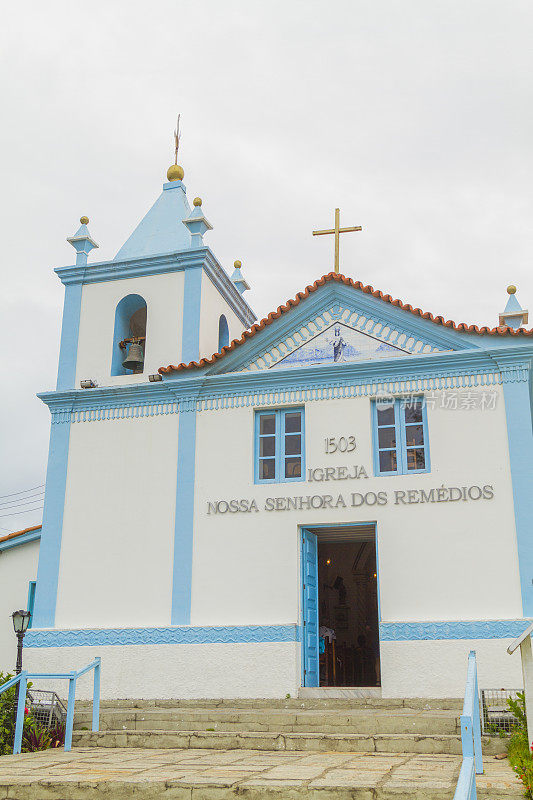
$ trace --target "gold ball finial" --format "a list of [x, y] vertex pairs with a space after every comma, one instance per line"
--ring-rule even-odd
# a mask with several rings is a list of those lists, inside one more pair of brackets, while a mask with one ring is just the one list
[[507, 293], [510, 295], [515, 294], [517, 289], [516, 290], [516, 286], [512, 285], [509, 285], [507, 288]]
[[182, 180], [184, 176], [184, 169], [179, 165], [175, 164], [170, 166], [167, 172], [167, 177], [168, 181]]
[[240, 260], [236, 260], [234, 263], [234, 268], [238, 269], [241, 268], [242, 264]]
[[196, 207], [200, 207], [202, 204], [202, 200], [200, 197], [196, 197], [193, 201], [193, 205]]
[[80, 223], [84, 225], [87, 225], [89, 222], [89, 218], [86, 216], [81, 216], [80, 219]]

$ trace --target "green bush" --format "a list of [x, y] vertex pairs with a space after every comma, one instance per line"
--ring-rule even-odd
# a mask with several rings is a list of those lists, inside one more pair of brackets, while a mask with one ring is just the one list
[[[0, 756], [12, 753], [13, 749], [15, 726], [15, 709], [14, 709], [16, 689], [12, 687], [0, 695]], [[0, 671], [0, 685], [4, 684], [14, 676], [11, 674], [4, 674]]]
[[517, 693], [517, 700], [509, 699], [508, 704], [510, 709], [519, 722], [516, 730], [511, 736], [508, 747], [508, 756], [512, 767], [524, 784], [525, 788], [525, 797], [533, 800], [533, 756], [530, 750], [529, 746], [525, 708], [525, 700], [524, 693]]

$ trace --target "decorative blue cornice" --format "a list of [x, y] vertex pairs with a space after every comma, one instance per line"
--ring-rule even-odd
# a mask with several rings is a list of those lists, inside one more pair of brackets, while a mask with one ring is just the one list
[[[235, 407], [285, 404], [383, 394], [406, 394], [436, 390], [493, 386], [503, 383], [497, 363], [487, 351], [458, 351], [451, 353], [436, 353], [373, 361], [321, 365], [288, 369], [275, 369], [209, 376], [200, 370], [173, 373], [160, 382], [43, 393], [38, 395], [51, 409], [53, 423], [78, 422], [150, 416], [189, 411], [199, 411]], [[530, 366], [522, 357], [518, 378], [526, 381]]]
[[379, 626], [380, 641], [408, 641], [431, 640], [462, 640], [485, 639], [513, 639], [519, 636], [528, 626], [532, 621], [528, 619], [516, 619], [514, 620], [483, 620], [423, 622], [381, 622]]
[[125, 260], [97, 262], [85, 266], [77, 265], [55, 268], [56, 273], [64, 285], [87, 284], [136, 277], [142, 277], [180, 271], [201, 266], [209, 278], [228, 303], [241, 322], [248, 328], [256, 319], [256, 315], [243, 298], [208, 246], [194, 249], [190, 249]]
[[40, 539], [42, 530], [40, 526], [38, 529], [26, 532], [10, 539], [0, 542], [0, 552], [6, 551], [15, 547], [29, 543]]
[[516, 350], [511, 350], [499, 351], [492, 355], [497, 365], [502, 377], [502, 383], [515, 383], [528, 381], [531, 367], [531, 345], [528, 349], [523, 346]]
[[24, 643], [26, 647], [42, 648], [47, 647], [67, 647], [131, 645], [242, 643], [296, 642], [300, 640], [300, 628], [296, 625], [287, 625], [190, 627], [134, 628], [48, 630], [29, 629], [26, 634]]

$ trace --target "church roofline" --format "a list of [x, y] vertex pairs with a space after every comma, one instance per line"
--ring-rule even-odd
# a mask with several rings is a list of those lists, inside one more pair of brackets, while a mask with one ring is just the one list
[[22, 530], [13, 532], [2, 537], [0, 537], [0, 552], [11, 548], [34, 540], [40, 538], [42, 526], [42, 524], [38, 524], [38, 525], [26, 528]]
[[164, 367], [160, 367], [158, 371], [162, 374], [202, 368], [212, 365], [217, 361], [243, 344], [249, 339], [296, 306], [325, 284], [333, 281], [354, 288], [430, 322], [458, 332], [482, 335], [504, 336], [509, 335], [516, 336], [520, 335], [527, 336], [533, 336], [533, 329], [518, 328], [514, 329], [507, 326], [494, 327], [470, 325], [463, 323], [456, 324], [453, 320], [446, 321], [443, 316], [435, 316], [430, 312], [425, 312], [387, 294], [378, 289], [374, 289], [371, 285], [366, 285], [338, 273], [331, 272], [318, 279], [312, 284], [307, 286], [303, 292], [299, 292], [294, 299], [289, 299], [284, 305], [280, 305], [276, 311], [271, 312], [259, 322], [251, 326], [249, 330], [244, 331], [240, 339], [235, 339], [219, 352], [215, 353], [209, 358], [203, 358], [197, 361]]

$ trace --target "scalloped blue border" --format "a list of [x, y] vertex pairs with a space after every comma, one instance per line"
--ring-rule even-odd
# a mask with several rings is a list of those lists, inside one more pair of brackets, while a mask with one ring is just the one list
[[532, 621], [527, 619], [519, 620], [498, 620], [464, 621], [416, 622], [408, 622], [380, 623], [380, 641], [450, 640], [469, 639], [513, 639], [519, 636]]
[[[62, 647], [176, 644], [254, 643], [300, 642], [300, 629], [298, 625], [288, 625], [191, 627], [137, 628], [85, 629], [69, 630], [28, 630], [24, 640], [25, 647]], [[532, 621], [527, 619], [509, 620], [410, 622], [380, 623], [380, 641], [450, 640], [471, 639], [498, 639], [517, 638]]]
[[293, 642], [299, 641], [299, 627], [295, 625], [267, 625], [263, 626], [229, 626], [142, 628], [124, 628], [61, 630], [40, 630], [32, 629], [27, 631], [24, 642], [25, 647], [60, 647], [93, 646], [176, 644], [252, 643]]

